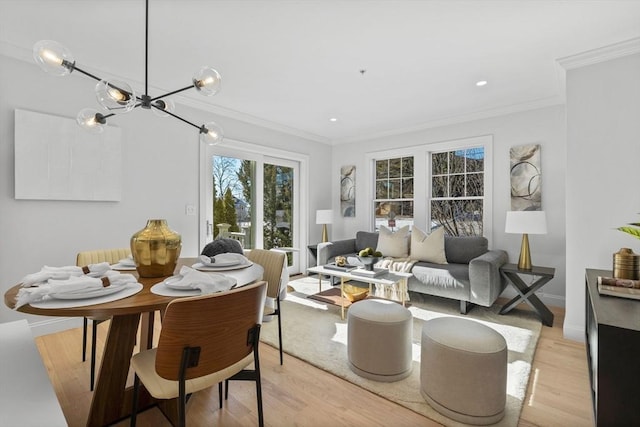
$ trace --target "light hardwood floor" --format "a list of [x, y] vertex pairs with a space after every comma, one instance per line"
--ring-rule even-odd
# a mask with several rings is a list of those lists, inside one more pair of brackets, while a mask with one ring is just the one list
[[[437, 426], [440, 425], [409, 410], [285, 354], [284, 365], [279, 365], [278, 350], [262, 343], [261, 348], [262, 384], [265, 420], [265, 425], [274, 427], [285, 426], [313, 427], [320, 426]], [[563, 310], [551, 307], [555, 315], [553, 328], [543, 327], [533, 363], [532, 373], [519, 424], [524, 427], [545, 426], [581, 427], [593, 425], [585, 349], [583, 344], [562, 339]], [[36, 338], [36, 341], [70, 427], [84, 426], [91, 399], [89, 388], [89, 363], [81, 361], [81, 328]], [[257, 426], [255, 387], [252, 382], [232, 382], [228, 399], [221, 411], [218, 406], [217, 387], [194, 395], [188, 404], [187, 413], [189, 426]], [[139, 415], [138, 425], [144, 427], [170, 426], [158, 409], [151, 409]], [[100, 351], [107, 333], [108, 321], [99, 326], [98, 342]], [[115, 426], [128, 426], [128, 419]]]

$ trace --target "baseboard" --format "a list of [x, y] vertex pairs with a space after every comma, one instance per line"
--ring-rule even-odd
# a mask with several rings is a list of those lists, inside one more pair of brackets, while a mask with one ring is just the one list
[[584, 325], [577, 325], [569, 324], [565, 321], [563, 328], [563, 338], [579, 342], [585, 342], [585, 332]]
[[54, 319], [33, 322], [29, 324], [33, 335], [38, 336], [46, 335], [59, 332], [70, 329], [77, 328], [82, 326], [82, 318], [58, 318]]
[[565, 308], [566, 304], [566, 300], [565, 297], [553, 294], [543, 293], [545, 292], [535, 293], [546, 305]]
[[[546, 305], [557, 307], [566, 308], [566, 301], [565, 297], [554, 294], [545, 293], [540, 291], [534, 294]], [[507, 288], [500, 296], [508, 299], [512, 299], [518, 295], [516, 291], [511, 288]]]

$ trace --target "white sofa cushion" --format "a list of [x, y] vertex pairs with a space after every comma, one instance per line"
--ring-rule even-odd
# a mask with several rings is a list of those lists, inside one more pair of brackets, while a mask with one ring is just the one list
[[409, 256], [409, 238], [410, 230], [408, 224], [394, 232], [383, 226], [380, 227], [378, 240], [376, 250], [382, 253], [384, 257], [404, 258]]
[[444, 234], [444, 228], [440, 227], [429, 234], [426, 233], [414, 225], [411, 234], [411, 243], [410, 254], [411, 258], [420, 261], [428, 262], [438, 264], [447, 264], [447, 261], [445, 253]]

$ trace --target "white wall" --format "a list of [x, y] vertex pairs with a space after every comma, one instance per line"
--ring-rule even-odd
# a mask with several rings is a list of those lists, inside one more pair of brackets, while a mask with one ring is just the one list
[[637, 187], [640, 177], [640, 55], [636, 54], [622, 58], [569, 70], [567, 74], [567, 124], [566, 221], [567, 258], [566, 289], [567, 298], [564, 336], [579, 340], [584, 340], [585, 268], [612, 269], [612, 254], [622, 247], [632, 248], [636, 253], [640, 253], [640, 241], [614, 229], [619, 226], [640, 221], [640, 192]]
[[356, 189], [356, 218], [340, 218], [332, 227], [332, 239], [353, 237], [356, 231], [369, 228], [371, 208], [366, 192], [369, 178], [366, 174], [365, 158], [368, 153], [467, 138], [485, 135], [493, 135], [493, 236], [488, 236], [492, 247], [508, 251], [510, 262], [517, 262], [522, 236], [504, 233], [505, 212], [510, 210], [510, 179], [509, 150], [512, 146], [537, 143], [541, 145], [542, 187], [542, 205], [547, 214], [548, 235], [529, 235], [532, 260], [535, 265], [555, 267], [556, 277], [544, 287], [541, 297], [548, 304], [563, 306], [565, 294], [565, 203], [565, 166], [566, 162], [565, 131], [565, 110], [563, 105], [426, 130], [334, 147], [332, 175], [334, 193], [333, 210], [339, 213], [339, 180], [340, 166], [353, 164], [357, 166]]
[[[198, 255], [198, 216], [185, 216], [185, 204], [199, 205], [199, 146], [197, 129], [170, 118], [160, 119], [148, 111], [137, 110], [110, 121], [122, 129], [124, 184], [121, 202], [26, 201], [14, 199], [14, 108], [74, 118], [81, 108], [96, 106], [93, 81], [80, 75], [71, 75], [63, 78], [50, 76], [42, 72], [35, 64], [0, 55], [0, 199], [0, 290], [3, 294], [26, 274], [38, 270], [44, 265], [60, 266], [74, 264], [77, 251], [114, 247], [128, 247], [131, 234], [143, 228], [148, 218], [166, 218], [170, 227], [182, 235], [184, 256]], [[315, 225], [315, 210], [329, 203], [331, 191], [327, 166], [331, 159], [331, 146], [233, 120], [178, 105], [180, 114], [198, 124], [214, 119], [224, 128], [226, 136], [233, 139], [304, 154], [311, 157], [309, 176], [313, 177], [313, 193], [306, 189], [309, 201], [309, 240], [314, 243], [320, 239], [320, 230]], [[0, 323], [26, 317], [44, 328], [53, 319], [12, 312], [3, 304], [0, 308]]]
[[[508, 250], [511, 262], [516, 262], [520, 246], [520, 236], [503, 233], [505, 213], [509, 208], [509, 147], [537, 142], [542, 145], [543, 209], [547, 212], [548, 235], [530, 235], [533, 264], [556, 267], [556, 276], [544, 289], [543, 301], [563, 306], [566, 292], [565, 336], [582, 340], [584, 317], [584, 268], [610, 268], [612, 253], [625, 246], [640, 252], [640, 242], [613, 229], [622, 224], [640, 219], [640, 193], [634, 189], [640, 170], [637, 164], [640, 145], [640, 55], [633, 56], [572, 70], [567, 73], [567, 125], [565, 130], [565, 107], [558, 106], [333, 147], [230, 119], [214, 117], [224, 128], [229, 138], [307, 154], [311, 159], [309, 199], [309, 243], [320, 241], [320, 226], [315, 225], [315, 210], [331, 207], [339, 213], [339, 166], [353, 164], [358, 167], [356, 218], [336, 218], [331, 230], [331, 239], [352, 237], [356, 231], [368, 228], [370, 207], [364, 195], [367, 183], [364, 160], [367, 153], [485, 135], [493, 136], [493, 247]], [[183, 235], [183, 255], [194, 255], [199, 251], [197, 240], [197, 217], [185, 215], [184, 204], [198, 204], [198, 137], [188, 126], [171, 119], [162, 120], [145, 112], [137, 111], [113, 121], [122, 129], [125, 183], [121, 202], [16, 201], [13, 197], [13, 111], [17, 108], [74, 118], [79, 109], [94, 105], [93, 82], [79, 76], [56, 78], [43, 74], [35, 65], [0, 55], [0, 265], [0, 289], [3, 293], [27, 273], [38, 270], [42, 265], [72, 265], [77, 251], [97, 248], [127, 246], [131, 234], [144, 226], [147, 218], [164, 216], [171, 227]], [[26, 317], [44, 328], [51, 319], [12, 312], [0, 307], [0, 323]], [[181, 113], [197, 122], [207, 121], [212, 115], [190, 108], [181, 108]]]

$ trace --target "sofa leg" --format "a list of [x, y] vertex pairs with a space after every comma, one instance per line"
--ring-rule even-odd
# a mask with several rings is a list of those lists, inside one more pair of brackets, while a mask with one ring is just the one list
[[472, 306], [471, 302], [460, 300], [460, 313], [466, 315], [471, 308]]

